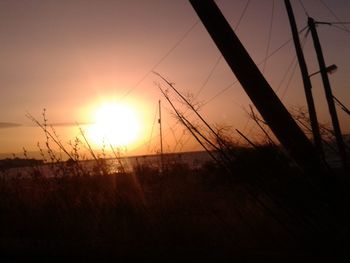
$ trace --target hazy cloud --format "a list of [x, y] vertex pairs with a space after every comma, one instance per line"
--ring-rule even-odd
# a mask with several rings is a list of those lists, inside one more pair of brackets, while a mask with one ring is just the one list
[[[50, 123], [46, 124], [49, 126], [60, 127], [66, 127], [75, 126], [80, 125], [78, 126], [90, 125], [94, 123], [88, 122], [58, 122], [56, 123]], [[19, 123], [5, 122], [0, 122], [0, 129], [7, 128], [14, 128], [18, 127], [29, 126], [27, 125], [23, 125]], [[33, 125], [28, 125], [30, 126], [38, 126], [34, 124]]]
[[23, 125], [18, 123], [4, 122], [0, 122], [0, 129], [3, 128], [10, 128], [19, 127]]
[[58, 122], [56, 123], [50, 123], [47, 125], [54, 126], [64, 126], [68, 127], [70, 126], [85, 125], [89, 125], [93, 123], [87, 122], [81, 122], [83, 123], [77, 122]]

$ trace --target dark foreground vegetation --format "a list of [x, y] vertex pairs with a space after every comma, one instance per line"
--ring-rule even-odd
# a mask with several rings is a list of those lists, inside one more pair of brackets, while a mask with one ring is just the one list
[[240, 151], [228, 172], [215, 164], [208, 163], [194, 170], [182, 163], [170, 163], [162, 173], [149, 166], [137, 166], [132, 173], [104, 174], [105, 167], [97, 167], [94, 174], [84, 174], [83, 168], [71, 169], [61, 168], [69, 174], [50, 178], [43, 176], [34, 169], [31, 178], [2, 178], [0, 185], [0, 245], [2, 262], [10, 262], [28, 260], [60, 261], [65, 260], [94, 261], [156, 260], [181, 262], [190, 260], [216, 262], [229, 259], [235, 262], [293, 262], [321, 260], [337, 260], [349, 256], [349, 191], [346, 175], [334, 173], [334, 184], [326, 188], [316, 185], [285, 159], [277, 158], [276, 152], [267, 147], [259, 151], [246, 149]]

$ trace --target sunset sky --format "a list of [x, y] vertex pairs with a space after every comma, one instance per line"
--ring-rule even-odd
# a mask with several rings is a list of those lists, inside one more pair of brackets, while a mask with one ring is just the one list
[[[239, 129], [254, 140], [258, 138], [259, 132], [246, 113], [251, 103], [224, 60], [190, 4], [188, 0], [63, 0], [59, 1], [19, 0], [1, 0], [0, 8], [0, 153], [21, 153], [24, 146], [28, 151], [37, 151], [37, 141], [44, 142], [45, 136], [26, 116], [27, 112], [41, 121], [41, 115], [45, 107], [49, 123], [56, 125], [56, 131], [62, 141], [67, 142], [79, 135], [79, 130], [75, 123], [80, 123], [84, 131], [88, 130], [88, 124], [93, 122], [98, 108], [107, 103], [118, 102], [130, 108], [136, 114], [140, 132], [132, 144], [127, 145], [129, 154], [150, 154], [159, 151], [159, 132], [156, 119], [158, 100], [162, 100], [164, 148], [167, 152], [191, 150], [200, 150], [199, 146], [189, 139], [183, 127], [177, 123], [168, 104], [158, 89], [158, 83], [166, 88], [165, 83], [151, 71], [156, 71], [173, 83], [184, 94], [192, 94], [195, 102], [203, 104], [200, 112], [209, 123]], [[272, 87], [288, 109], [306, 105], [299, 67], [294, 68], [295, 51], [291, 36], [290, 27], [283, 0], [216, 0], [217, 4]], [[327, 65], [336, 64], [339, 69], [333, 75], [329, 75], [334, 95], [350, 108], [350, 24], [318, 25], [318, 30]], [[303, 29], [307, 22], [306, 12], [317, 21], [328, 22], [350, 22], [350, 0], [291, 0], [299, 29]], [[313, 90], [319, 121], [327, 124], [331, 123], [319, 73], [312, 77]], [[304, 49], [310, 74], [319, 70], [310, 34], [307, 34]], [[350, 117], [337, 107], [343, 134], [350, 133]], [[306, 31], [299, 36], [304, 41]], [[109, 117], [113, 123], [113, 114]]]

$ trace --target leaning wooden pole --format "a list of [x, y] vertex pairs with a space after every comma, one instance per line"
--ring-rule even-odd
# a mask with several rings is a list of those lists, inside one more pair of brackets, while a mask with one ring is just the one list
[[259, 112], [281, 143], [300, 166], [309, 174], [322, 171], [322, 164], [318, 154], [316, 152], [314, 147], [296, 123], [270, 86], [234, 32], [213, 0], [189, 0], [191, 4], [226, 61]]
[[318, 60], [323, 83], [328, 106], [332, 121], [333, 129], [337, 144], [343, 167], [345, 171], [349, 169], [349, 167], [346, 150], [341, 131], [339, 121], [337, 115], [330, 83], [328, 77], [328, 75], [324, 58], [321, 46], [316, 28], [316, 23], [313, 18], [309, 17], [308, 20], [308, 25], [310, 29], [313, 40], [316, 53]]

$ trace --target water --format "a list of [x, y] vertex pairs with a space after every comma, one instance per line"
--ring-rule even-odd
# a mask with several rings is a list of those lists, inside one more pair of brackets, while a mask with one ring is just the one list
[[[29, 167], [20, 167], [7, 169], [3, 171], [0, 171], [0, 178], [29, 177], [36, 174], [48, 177], [59, 176], [64, 176], [68, 174], [74, 174], [73, 166], [65, 165], [59, 164], [46, 164]], [[121, 162], [123, 167], [126, 172], [132, 172], [135, 167], [144, 165], [159, 171], [161, 164], [161, 160], [160, 155], [143, 155], [141, 156], [137, 156], [123, 157], [118, 160], [114, 158], [104, 159], [107, 168], [107, 172], [112, 174], [121, 172], [119, 161]], [[197, 152], [190, 152], [180, 153], [164, 154], [163, 157], [165, 165], [172, 165], [178, 163], [186, 164], [191, 168], [199, 168], [206, 162], [212, 160], [209, 154], [203, 151], [199, 151]], [[327, 151], [326, 154], [328, 164], [333, 168], [341, 167], [341, 163], [338, 155], [331, 151]], [[96, 167], [96, 160], [87, 160], [79, 163], [87, 173], [96, 174], [93, 167]]]
[[[59, 175], [64, 175], [69, 174], [70, 169], [73, 169], [73, 166], [66, 165], [61, 164], [45, 164], [28, 167], [17, 167], [4, 170], [5, 171], [0, 171], [0, 176], [3, 178], [24, 177], [22, 178], [38, 175], [43, 175], [47, 177], [51, 177]], [[135, 167], [139, 165], [144, 165], [156, 169], [160, 169], [161, 165], [161, 160], [160, 155], [144, 155], [142, 156], [137, 156], [123, 157], [118, 160], [114, 158], [104, 159], [105, 163], [109, 173], [121, 173], [120, 164], [121, 161], [123, 167], [126, 172], [132, 172]], [[182, 163], [187, 165], [191, 168], [199, 168], [206, 162], [212, 160], [209, 153], [200, 151], [202, 152], [191, 152], [167, 154], [163, 155], [164, 165], [170, 165], [178, 163]], [[90, 174], [94, 173], [94, 167], [96, 167], [96, 160], [86, 160], [79, 163], [83, 167], [84, 171], [88, 171]]]

